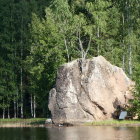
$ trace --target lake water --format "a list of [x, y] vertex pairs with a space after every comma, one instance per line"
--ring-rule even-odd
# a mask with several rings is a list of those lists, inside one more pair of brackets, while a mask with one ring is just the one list
[[103, 126], [80, 126], [78, 127], [59, 127], [41, 128], [0, 128], [0, 140], [140, 140], [140, 127], [121, 127]]

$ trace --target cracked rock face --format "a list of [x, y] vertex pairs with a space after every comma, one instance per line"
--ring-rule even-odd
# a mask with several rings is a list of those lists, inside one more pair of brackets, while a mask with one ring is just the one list
[[113, 114], [119, 105], [123, 106], [127, 104], [129, 99], [133, 98], [130, 93], [130, 90], [134, 84], [126, 75], [121, 68], [112, 65], [106, 60], [101, 55], [92, 59], [83, 60], [79, 59], [63, 65], [59, 68], [56, 82], [56, 86], [50, 91], [49, 98], [49, 108], [51, 112], [52, 116], [52, 121], [57, 124], [64, 123], [76, 123], [89, 122], [97, 120], [103, 120], [112, 118]]

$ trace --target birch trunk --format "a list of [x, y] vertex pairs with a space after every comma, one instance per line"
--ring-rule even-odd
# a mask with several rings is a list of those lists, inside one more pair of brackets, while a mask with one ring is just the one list
[[3, 100], [3, 119], [5, 119], [5, 111], [4, 102], [4, 98]]
[[84, 53], [84, 59], [85, 59], [89, 50], [90, 49], [92, 36], [90, 36], [89, 39], [88, 46], [85, 52]]
[[[19, 115], [19, 107], [18, 109], [19, 106], [18, 99], [16, 105], [17, 115], [17, 119]], [[18, 93], [17, 91], [17, 93], [17, 100], [19, 96]]]
[[33, 101], [34, 109], [34, 118], [36, 118], [36, 98], [34, 94], [34, 103]]
[[123, 53], [122, 60], [122, 67], [125, 72], [125, 53]]
[[21, 81], [20, 85], [21, 91], [21, 105], [20, 109], [21, 113], [21, 118], [23, 118], [23, 80], [22, 82], [23, 78], [22, 80], [23, 76], [22, 78], [23, 71], [21, 67], [21, 74], [20, 72]]
[[5, 119], [5, 108], [3, 108], [3, 119]]
[[[21, 118], [23, 118], [23, 69], [21, 64], [20, 73], [20, 91], [21, 97], [20, 95], [21, 99], [21, 105], [20, 109], [21, 113]], [[22, 63], [23, 55], [23, 40], [22, 31], [21, 33], [21, 37], [20, 46], [21, 44], [20, 49], [20, 56], [21, 58], [20, 57]], [[23, 16], [21, 19], [21, 24], [22, 28], [21, 28], [23, 31]]]
[[14, 118], [18, 117], [17, 116], [16, 111], [16, 102], [14, 98]]
[[122, 26], [123, 30], [123, 38], [122, 42], [123, 46], [123, 50], [122, 63], [122, 67], [125, 72], [125, 48], [124, 35], [124, 27], [125, 23], [124, 14], [122, 14], [122, 20], [123, 28]]
[[[98, 25], [97, 30], [97, 37], [99, 41], [100, 35], [100, 30]], [[100, 46], [98, 41], [97, 50], [97, 54], [99, 57], [100, 53]]]
[[10, 115], [9, 106], [7, 112], [8, 110], [8, 119], [10, 119]]
[[64, 42], [67, 54], [67, 57], [69, 63], [69, 57], [70, 59], [69, 54], [69, 52], [66, 39], [64, 37]]
[[83, 48], [83, 44], [82, 44], [80, 31], [79, 30], [78, 35], [79, 45], [81, 54], [81, 58], [84, 59], [84, 53], [85, 53]]
[[33, 117], [33, 98], [31, 93], [31, 117]]
[[131, 77], [132, 73], [132, 47], [130, 43], [129, 48], [129, 74]]
[[[132, 74], [132, 45], [130, 39], [130, 37], [129, 38], [129, 43], [128, 47], [129, 57], [128, 55], [129, 59], [128, 57], [129, 61], [128, 59], [128, 64], [129, 70], [128, 68], [130, 77]], [[131, 20], [131, 13], [130, 9], [131, 11], [131, 6], [129, 0], [127, 4], [128, 14], [127, 12], [128, 16], [128, 23], [129, 27], [128, 28], [128, 35], [129, 37], [133, 31]]]

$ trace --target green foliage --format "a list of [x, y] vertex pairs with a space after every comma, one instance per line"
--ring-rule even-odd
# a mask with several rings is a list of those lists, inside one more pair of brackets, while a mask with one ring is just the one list
[[[135, 82], [135, 88], [133, 92], [134, 92], [134, 99], [131, 103], [132, 105], [130, 109], [130, 113], [131, 112], [133, 116], [138, 116], [139, 120], [140, 118], [140, 64], [137, 64], [134, 72], [133, 78]], [[139, 56], [138, 58], [140, 58]]]

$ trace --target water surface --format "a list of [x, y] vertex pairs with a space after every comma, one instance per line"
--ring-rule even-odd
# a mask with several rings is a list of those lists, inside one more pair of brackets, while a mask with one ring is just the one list
[[77, 127], [59, 127], [41, 128], [0, 128], [0, 140], [140, 140], [140, 127], [122, 127], [104, 126], [79, 126]]

